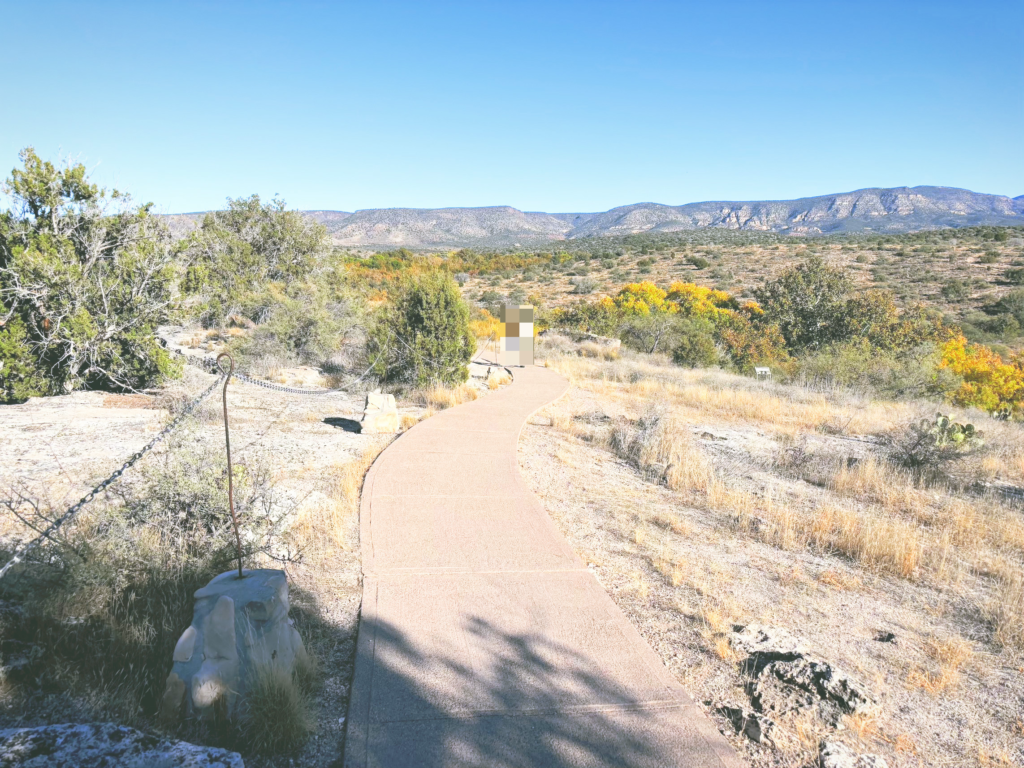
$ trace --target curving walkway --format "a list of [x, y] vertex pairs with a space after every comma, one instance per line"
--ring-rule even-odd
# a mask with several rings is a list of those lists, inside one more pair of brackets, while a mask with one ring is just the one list
[[344, 760], [346, 768], [498, 768], [742, 766], [732, 749], [675, 680], [559, 534], [539, 502], [519, 477], [516, 447], [520, 428], [534, 411], [564, 395], [568, 382], [546, 368], [528, 367], [514, 370], [514, 383], [506, 389], [431, 417], [397, 439], [377, 460], [366, 477], [361, 504], [361, 534], [364, 582], [355, 671], [350, 699]]

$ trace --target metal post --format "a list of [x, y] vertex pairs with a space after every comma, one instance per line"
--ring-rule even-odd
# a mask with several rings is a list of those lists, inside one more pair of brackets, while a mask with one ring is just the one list
[[225, 436], [227, 459], [227, 466], [229, 501], [229, 508], [236, 540], [238, 567], [238, 579], [244, 578], [242, 564], [242, 549], [238, 521], [233, 500], [233, 471], [231, 458], [229, 428], [226, 392], [234, 370], [234, 360], [228, 353], [221, 353], [217, 358], [217, 364], [220, 369], [220, 362], [222, 358], [228, 358], [230, 367], [226, 375], [222, 394]]

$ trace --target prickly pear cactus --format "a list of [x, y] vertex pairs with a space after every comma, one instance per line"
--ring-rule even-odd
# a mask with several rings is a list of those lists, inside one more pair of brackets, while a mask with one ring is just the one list
[[936, 446], [941, 447], [967, 448], [976, 446], [980, 444], [980, 434], [972, 424], [962, 424], [954, 421], [952, 416], [937, 413], [934, 421], [923, 420], [921, 425], [923, 429], [933, 436]]

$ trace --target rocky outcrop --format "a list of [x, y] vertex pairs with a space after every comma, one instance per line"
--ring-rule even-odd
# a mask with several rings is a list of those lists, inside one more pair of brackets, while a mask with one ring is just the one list
[[749, 678], [747, 689], [751, 705], [756, 712], [782, 714], [801, 709], [814, 708], [825, 721], [836, 723], [843, 715], [873, 711], [878, 705], [862, 683], [809, 650], [804, 641], [779, 628], [755, 624], [751, 624], [731, 633], [730, 642], [735, 649], [747, 655], [743, 667]]
[[819, 759], [820, 768], [888, 768], [887, 762], [881, 756], [870, 754], [857, 754], [850, 748], [839, 742], [824, 741], [820, 746]]
[[0, 766], [7, 768], [245, 768], [241, 756], [223, 749], [201, 746], [147, 734], [132, 728], [108, 723], [93, 724], [65, 724], [0, 730]]
[[301, 639], [288, 616], [289, 604], [287, 577], [283, 571], [268, 569], [244, 570], [244, 578], [239, 579], [236, 571], [224, 572], [194, 594], [196, 600], [192, 624], [181, 635], [174, 650], [172, 671], [167, 679], [160, 707], [160, 717], [166, 724], [174, 724], [187, 715], [205, 719], [221, 718], [234, 719], [240, 714], [248, 687], [261, 669], [277, 668], [292, 673], [297, 665], [307, 662], [306, 652]]
[[349, 246], [434, 247], [513, 246], [587, 237], [620, 236], [648, 232], [668, 232], [710, 228], [802, 234], [818, 234], [853, 231], [902, 232], [941, 227], [1024, 224], [1024, 204], [1018, 199], [945, 187], [921, 186], [917, 187], [873, 188], [792, 200], [764, 201], [718, 201], [671, 205], [641, 202], [598, 213], [558, 213], [525, 212], [507, 206], [433, 209], [369, 209], [351, 213], [311, 210], [304, 213], [327, 226], [336, 243]]
[[388, 434], [397, 432], [399, 424], [395, 397], [391, 394], [383, 394], [379, 392], [367, 393], [362, 419], [360, 423], [360, 432], [364, 434]]

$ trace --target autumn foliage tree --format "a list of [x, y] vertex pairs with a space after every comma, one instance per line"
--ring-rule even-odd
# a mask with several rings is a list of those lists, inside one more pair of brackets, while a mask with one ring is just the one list
[[1024, 354], [1019, 353], [1007, 360], [986, 346], [969, 343], [961, 333], [953, 333], [942, 347], [941, 367], [948, 369], [962, 380], [950, 399], [954, 404], [966, 407], [975, 407], [1001, 418], [1019, 418], [1024, 416]]

